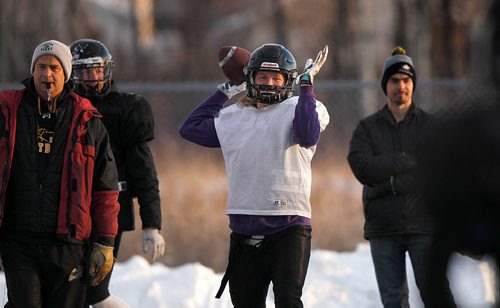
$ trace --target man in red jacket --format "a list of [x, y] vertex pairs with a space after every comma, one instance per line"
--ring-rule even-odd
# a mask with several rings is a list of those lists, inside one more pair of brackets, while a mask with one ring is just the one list
[[[0, 91], [0, 158], [5, 164], [0, 165], [0, 247], [8, 291], [8, 307], [79, 307], [83, 305], [87, 280], [90, 285], [96, 285], [107, 275], [113, 264], [113, 244], [117, 229], [117, 215], [119, 208], [117, 200], [117, 172], [106, 129], [100, 120], [100, 115], [88, 100], [76, 95], [67, 83], [71, 74], [71, 54], [67, 45], [52, 39], [36, 46], [32, 59], [31, 68], [32, 77], [22, 81], [26, 89]], [[97, 235], [96, 242], [88, 249], [88, 240], [92, 229]]]

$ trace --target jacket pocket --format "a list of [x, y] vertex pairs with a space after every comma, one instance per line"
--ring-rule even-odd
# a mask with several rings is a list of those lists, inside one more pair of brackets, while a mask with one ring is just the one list
[[72, 157], [72, 180], [76, 182], [80, 187], [76, 187], [77, 190], [81, 188], [82, 200], [80, 200], [84, 203], [90, 203], [90, 196], [92, 189], [92, 182], [94, 169], [95, 159], [95, 147], [90, 145], [83, 145], [80, 143], [76, 143], [75, 146]]
[[72, 207], [70, 210], [70, 222], [74, 223], [76, 228], [76, 239], [82, 239], [87, 238], [90, 232], [91, 219], [90, 214], [91, 211], [93, 175], [95, 159], [95, 147], [77, 142], [71, 156], [71, 197]]

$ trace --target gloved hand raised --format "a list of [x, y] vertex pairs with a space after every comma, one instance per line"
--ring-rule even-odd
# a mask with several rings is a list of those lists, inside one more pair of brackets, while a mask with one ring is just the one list
[[217, 88], [225, 94], [228, 98], [229, 99], [235, 95], [236, 95], [246, 90], [246, 82], [242, 82], [241, 84], [237, 85], [230, 81], [218, 85]]
[[151, 248], [152, 254], [152, 260], [155, 261], [164, 254], [165, 248], [165, 242], [163, 236], [160, 234], [158, 229], [152, 228], [148, 228], [143, 230], [143, 253], [145, 254], [148, 250], [148, 243]]
[[114, 260], [113, 251], [113, 247], [103, 245], [98, 243], [94, 243], [89, 262], [89, 272], [88, 272], [90, 279], [89, 284], [92, 286], [97, 286], [107, 275], [111, 270], [113, 266]]
[[319, 52], [318, 53], [316, 58], [313, 63], [313, 61], [311, 58], [307, 59], [306, 63], [304, 67], [304, 72], [296, 78], [296, 83], [300, 85], [312, 85], [314, 76], [319, 72], [322, 66], [325, 62], [327, 58], [328, 54], [328, 45], [325, 45], [324, 49]]

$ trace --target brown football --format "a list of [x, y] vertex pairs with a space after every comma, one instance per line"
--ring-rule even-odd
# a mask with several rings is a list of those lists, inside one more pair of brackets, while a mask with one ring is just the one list
[[245, 49], [240, 47], [232, 46], [226, 46], [219, 48], [218, 53], [219, 66], [226, 77], [231, 81], [237, 84], [239, 84], [245, 80], [244, 71], [243, 73], [244, 68], [247, 64], [251, 53]]

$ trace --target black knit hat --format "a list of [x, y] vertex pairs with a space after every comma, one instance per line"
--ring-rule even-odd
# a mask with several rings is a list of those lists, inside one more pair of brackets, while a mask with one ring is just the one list
[[381, 85], [383, 90], [385, 94], [387, 94], [386, 87], [388, 81], [391, 76], [397, 73], [405, 74], [411, 77], [415, 90], [417, 78], [415, 70], [413, 64], [412, 59], [406, 55], [406, 50], [403, 48], [398, 46], [391, 51], [391, 57], [387, 58], [384, 64], [382, 77], [381, 81]]

